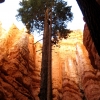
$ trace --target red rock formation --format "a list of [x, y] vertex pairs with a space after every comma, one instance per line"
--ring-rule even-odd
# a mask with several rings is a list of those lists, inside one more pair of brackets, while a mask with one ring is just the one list
[[[52, 83], [53, 87], [53, 100], [66, 100], [65, 98], [69, 98], [68, 100], [71, 100], [72, 100], [71, 97], [69, 96], [70, 94], [73, 94], [74, 96], [77, 95], [76, 98], [79, 100], [81, 100], [81, 95], [79, 91], [78, 84], [76, 81], [72, 81], [74, 80], [78, 80], [78, 79], [76, 76], [74, 79], [72, 74], [73, 74], [75, 70], [76, 72], [76, 70], [73, 63], [75, 63], [76, 50], [76, 46], [75, 48], [77, 42], [81, 42], [82, 44], [82, 34], [79, 30], [77, 31], [73, 31], [70, 35], [69, 33], [69, 38], [65, 40], [66, 39], [61, 40], [57, 45], [58, 46], [53, 46], [52, 57], [52, 81], [53, 85]], [[72, 62], [73, 69], [74, 68], [72, 72], [71, 69], [66, 71], [65, 69], [68, 67], [68, 68], [71, 67], [70, 63], [69, 61], [69, 65], [67, 64], [69, 60], [67, 62], [68, 57]], [[66, 72], [67, 74], [69, 70], [69, 75], [70, 73], [71, 77], [66, 75]], [[72, 87], [71, 90], [69, 89], [69, 85], [73, 86]], [[68, 93], [69, 91], [69, 94], [69, 95], [68, 95], [65, 95]], [[76, 94], [74, 94], [75, 90], [76, 92]], [[75, 100], [74, 97], [73, 98], [73, 99], [74, 100]], [[68, 84], [66, 83], [67, 81], [68, 83]], [[73, 88], [76, 87], [75, 89]], [[65, 63], [66, 61], [66, 65]], [[74, 75], [76, 75], [75, 73]], [[71, 92], [72, 90], [72, 93]]]
[[59, 50], [58, 46], [56, 49], [54, 46], [52, 53], [53, 57], [52, 55], [52, 88], [53, 96], [53, 100], [60, 100], [61, 98], [62, 92], [61, 94], [62, 90], [61, 92], [62, 86], [62, 69], [60, 61]]
[[[34, 83], [34, 90], [32, 91], [35, 93], [35, 98], [36, 96], [35, 100], [39, 100], [38, 95], [40, 91], [40, 76], [41, 72], [40, 74], [41, 68], [41, 64], [42, 50], [42, 45], [40, 43], [36, 43], [38, 44], [35, 44], [35, 64], [34, 73], [34, 77], [36, 81], [32, 82]], [[38, 91], [36, 92], [33, 91]]]
[[[80, 79], [81, 84], [81, 88], [82, 88], [85, 94], [85, 96], [87, 99], [88, 100], [99, 100], [100, 98], [100, 83], [97, 77], [96, 76], [96, 72], [92, 66], [89, 59], [87, 50], [86, 50], [84, 46], [78, 43], [76, 49], [77, 58], [78, 60], [77, 59], [78, 69], [79, 74], [81, 81]], [[99, 72], [98, 75], [99, 77]]]
[[79, 85], [78, 81], [79, 83], [78, 78], [77, 69], [76, 65], [77, 67], [76, 62], [77, 61], [73, 60], [74, 59], [70, 57], [68, 58], [67, 58], [65, 62], [65, 66], [63, 67], [65, 67], [63, 72], [63, 76], [62, 89], [62, 100], [82, 100], [82, 95], [80, 91]]
[[[38, 93], [39, 95], [40, 87], [40, 79], [41, 63], [42, 45], [39, 43], [34, 44], [34, 38], [32, 35], [28, 34], [23, 31], [18, 30], [16, 26], [12, 24], [12, 26], [8, 33], [7, 32], [1, 33], [3, 32], [1, 29], [0, 34], [0, 100], [29, 100], [39, 100]], [[98, 70], [95, 71], [92, 66], [92, 65], [99, 66], [98, 56], [97, 55], [96, 51], [93, 46], [92, 42], [88, 34], [84, 34], [84, 43], [88, 50], [89, 49], [93, 58], [91, 61], [95, 61], [93, 60], [96, 59], [95, 63], [91, 65], [88, 56], [88, 54], [84, 46], [79, 44], [77, 45], [77, 49], [76, 51], [76, 46], [77, 42], [81, 43], [82, 44], [82, 33], [79, 31], [73, 31], [69, 36], [67, 40], [63, 39], [55, 46], [52, 47], [52, 84], [53, 100], [82, 100], [83, 96], [80, 89], [82, 89], [85, 93], [86, 98], [89, 100], [95, 100], [93, 99], [99, 100], [100, 88], [100, 82], [99, 84], [100, 78], [100, 71]], [[89, 29], [83, 31], [86, 33]], [[91, 60], [91, 55], [90, 58]], [[93, 91], [92, 93], [90, 92]]]
[[[35, 95], [34, 95], [36, 91], [34, 93], [34, 87], [36, 88], [35, 84], [32, 82], [34, 82], [36, 78], [35, 77], [33, 73], [34, 71], [34, 59], [31, 57], [29, 56], [33, 53], [34, 54], [33, 50], [31, 49], [35, 49], [30, 45], [33, 45], [33, 43], [30, 40], [31, 35], [26, 34], [25, 32], [21, 32], [17, 29], [15, 25], [13, 25], [9, 31], [8, 34], [5, 34], [4, 38], [1, 39], [1, 41], [0, 45], [2, 45], [2, 47], [0, 49], [1, 54], [0, 61], [0, 100], [10, 100], [14, 99], [23, 100], [35, 100]], [[38, 81], [36, 80], [36, 83], [39, 83], [39, 79]], [[32, 44], [30, 44], [31, 42]], [[31, 48], [28, 48], [29, 47]]]
[[88, 28], [86, 24], [85, 24], [83, 36], [83, 44], [84, 44], [86, 48], [89, 53], [89, 57], [91, 61], [91, 63], [94, 68], [96, 68], [100, 70], [100, 57], [97, 52], [93, 42]]

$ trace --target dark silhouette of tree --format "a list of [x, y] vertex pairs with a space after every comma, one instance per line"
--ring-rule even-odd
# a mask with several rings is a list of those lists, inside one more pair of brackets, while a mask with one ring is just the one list
[[[60, 1], [58, 3], [57, 0], [21, 0], [23, 1], [18, 4], [20, 4], [20, 8], [18, 10], [18, 15], [16, 15], [18, 20], [21, 20], [25, 25], [29, 32], [34, 32], [34, 30], [37, 30], [37, 32], [43, 31], [44, 29], [44, 23], [45, 11], [46, 9], [51, 7], [53, 4], [52, 11], [52, 34], [54, 39], [56, 35], [55, 35], [59, 29], [60, 36], [63, 37], [67, 35], [67, 32], [71, 32], [67, 30], [69, 29], [66, 29], [68, 22], [72, 20], [73, 16], [72, 12], [71, 11], [71, 6], [69, 6], [66, 4], [68, 3], [62, 0], [58, 0]], [[49, 18], [48, 22], [50, 20]]]
[[98, 4], [99, 2], [98, 1], [100, 0], [76, 0], [82, 12], [86, 22], [90, 31], [91, 36], [93, 40], [94, 44], [99, 55], [100, 55], [100, 45], [99, 47], [100, 43], [100, 5]]
[[48, 99], [48, 94], [50, 95], [49, 99], [50, 97], [50, 100], [53, 100], [51, 99], [52, 97], [51, 93], [47, 93], [49, 92], [47, 91], [51, 92], [49, 91], [53, 88], [51, 86], [48, 91], [48, 84], [52, 84], [50, 80], [49, 82], [47, 81], [51, 79], [47, 77], [49, 76], [50, 78], [51, 74], [51, 71], [48, 76], [48, 72], [51, 70], [49, 70], [51, 66], [50, 67], [51, 61], [50, 62], [51, 58], [50, 59], [48, 58], [52, 55], [50, 53], [51, 51], [49, 47], [50, 47], [52, 46], [48, 43], [50, 43], [49, 40], [51, 40], [49, 34], [50, 36], [49, 31], [50, 33], [49, 26], [50, 26], [48, 22], [49, 13], [48, 15], [49, 11], [49, 10], [48, 7], [45, 13], [45, 21], [44, 28], [44, 32], [43, 37], [46, 39], [43, 39], [43, 43], [42, 54], [42, 60], [41, 75], [41, 82], [40, 86], [41, 84], [40, 89], [40, 95], [39, 93], [40, 100], [48, 100], [47, 97]]

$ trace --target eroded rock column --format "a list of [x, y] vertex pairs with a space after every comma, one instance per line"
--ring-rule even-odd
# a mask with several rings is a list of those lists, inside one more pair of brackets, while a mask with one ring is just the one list
[[[32, 83], [34, 82], [34, 77], [33, 79], [34, 73], [33, 75], [34, 69], [34, 60], [32, 65], [30, 68], [29, 60], [32, 60], [30, 56], [29, 58], [31, 52], [30, 51], [28, 47], [29, 47], [29, 35], [27, 33], [20, 31], [13, 25], [11, 28], [11, 30], [6, 34], [5, 34], [1, 36], [5, 38], [2, 38], [0, 44], [1, 46], [2, 44], [2, 48], [0, 48], [0, 52], [1, 54], [0, 61], [0, 100], [35, 100], [35, 96], [33, 92], [34, 89], [34, 91], [36, 90], [32, 87], [36, 84]], [[1, 53], [2, 51], [4, 52], [2, 53]]]
[[62, 90], [61, 92], [62, 88], [62, 69], [59, 55], [59, 49], [60, 48], [56, 47], [54, 49], [53, 47], [52, 56], [52, 90], [53, 96], [53, 100], [60, 100], [62, 96]]
[[100, 82], [96, 76], [96, 72], [91, 64], [88, 54], [87, 50], [86, 49], [82, 44], [78, 43], [76, 47], [77, 60], [78, 66], [78, 71], [80, 78], [81, 86], [85, 94], [85, 96], [87, 99], [88, 100], [99, 100], [100, 98]]
[[85, 24], [83, 34], [83, 43], [85, 46], [89, 54], [89, 56], [91, 63], [93, 67], [100, 70], [100, 56], [98, 54], [94, 44], [89, 30], [87, 24]]
[[62, 92], [63, 96], [62, 94], [62, 100], [82, 100], [82, 94], [81, 94], [78, 82], [80, 82], [78, 80], [78, 76], [76, 66], [76, 61], [71, 57], [67, 57], [67, 58], [64, 64], [63, 69], [64, 70], [63, 73], [63, 79], [62, 88]]

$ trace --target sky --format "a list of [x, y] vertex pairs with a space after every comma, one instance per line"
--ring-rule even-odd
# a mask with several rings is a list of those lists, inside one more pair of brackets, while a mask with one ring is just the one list
[[19, 22], [17, 21], [15, 15], [16, 17], [17, 11], [17, 10], [20, 6], [19, 5], [19, 1], [22, 1], [20, 0], [5, 0], [5, 2], [0, 4], [0, 20], [2, 23], [2, 27], [7, 30], [10, 28], [13, 23], [20, 29], [24, 28], [24, 26], [22, 22], [21, 21]]
[[83, 16], [79, 7], [76, 1], [77, 0], [64, 0], [67, 1], [68, 5], [73, 7], [72, 8], [71, 10], [73, 13], [74, 19], [73, 17], [72, 23], [71, 21], [68, 25], [68, 28], [74, 30], [80, 29], [83, 30], [84, 29], [84, 25]]
[[[17, 11], [17, 10], [20, 6], [19, 5], [19, 1], [22, 1], [20, 0], [5, 0], [5, 2], [0, 4], [0, 20], [2, 23], [2, 27], [7, 30], [10, 28], [13, 23], [20, 29], [24, 28], [25, 27], [21, 21], [19, 22], [17, 21], [15, 15], [16, 17]], [[74, 30], [80, 29], [83, 30], [84, 26], [83, 17], [81, 12], [77, 4], [76, 0], [64, 0], [67, 1], [68, 5], [71, 6], [72, 6], [72, 10], [71, 10], [73, 13], [74, 17], [71, 23], [70, 21], [67, 28]]]

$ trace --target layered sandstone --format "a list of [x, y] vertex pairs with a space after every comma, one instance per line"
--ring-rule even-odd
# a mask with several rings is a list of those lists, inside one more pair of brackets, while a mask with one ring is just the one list
[[[58, 44], [53, 46], [52, 49], [52, 81], [53, 85], [52, 83], [53, 91], [53, 100], [66, 100], [66, 97], [69, 100], [70, 97], [70, 100], [74, 100], [75, 100], [76, 97], [77, 100], [81, 100], [82, 96], [81, 95], [80, 90], [78, 86], [78, 81], [77, 72], [76, 65], [77, 67], [76, 60], [76, 43], [78, 42], [82, 43], [82, 32], [79, 30], [75, 30], [77, 31], [74, 31], [70, 34], [69, 35], [67, 39], [64, 39], [60, 40]], [[71, 96], [73, 96], [73, 98], [71, 99]]]
[[[8, 33], [6, 33], [4, 34], [1, 30], [0, 45], [0, 54], [1, 52], [0, 59], [0, 71], [1, 75], [0, 80], [0, 87], [1, 87], [0, 91], [1, 95], [0, 99], [3, 99], [1, 98], [8, 100], [14, 99], [14, 98], [19, 100], [23, 99], [30, 100], [39, 100], [38, 96], [40, 89], [40, 77], [41, 63], [42, 49], [42, 45], [39, 43], [34, 44], [34, 39], [32, 35], [28, 34], [23, 30], [21, 31], [14, 25], [13, 24]], [[62, 98], [66, 98], [63, 95], [62, 88], [64, 88], [62, 85], [64, 80], [63, 79], [62, 65], [64, 65], [65, 61], [66, 58], [70, 56], [70, 52], [72, 52], [72, 60], [75, 56], [75, 46], [77, 42], [82, 42], [82, 33], [79, 31], [74, 31], [73, 33], [69, 34], [69, 37], [66, 41], [65, 39], [61, 40], [58, 47], [54, 46], [53, 45], [52, 60], [52, 80], [53, 98], [54, 100], [58, 100]], [[78, 37], [79, 39], [79, 40], [77, 39]], [[73, 41], [75, 42], [70, 42]], [[66, 47], [67, 44], [67, 49]], [[15, 95], [16, 93], [16, 97]]]
[[62, 82], [63, 80], [62, 85], [62, 100], [82, 100], [82, 95], [80, 91], [79, 85], [78, 81], [79, 82], [78, 74], [76, 62], [72, 57], [70, 57], [66, 59], [64, 68], [62, 69], [64, 70], [63, 73], [63, 77]]
[[86, 48], [89, 53], [89, 57], [92, 65], [93, 67], [100, 70], [100, 57], [97, 52], [92, 39], [90, 33], [89, 29], [88, 28], [87, 24], [85, 24], [83, 35], [83, 44], [84, 44]]
[[[36, 97], [37, 93], [35, 93], [39, 91], [39, 84], [40, 78], [38, 77], [37, 79], [37, 71], [34, 71], [35, 67], [35, 60], [34, 56], [35, 52], [34, 50], [35, 50], [33, 45], [34, 41], [32, 35], [30, 35], [24, 32], [25, 31], [21, 31], [14, 25], [12, 25], [12, 26], [9, 31], [9, 32], [5, 34], [3, 32], [0, 38], [0, 72], [0, 100], [39, 100]], [[36, 90], [34, 93], [34, 89]]]
[[93, 67], [91, 64], [90, 60], [88, 56], [89, 56], [87, 50], [86, 49], [82, 44], [78, 43], [76, 47], [76, 52], [77, 56], [76, 54], [77, 58], [78, 70], [78, 76], [80, 76], [80, 80], [81, 88], [83, 89], [85, 96], [87, 100], [99, 100], [100, 98], [100, 83], [99, 79], [96, 74], [97, 74], [97, 72]]
[[[81, 78], [82, 78], [82, 85], [87, 98], [90, 100], [99, 100], [100, 96], [100, 56], [98, 54], [93, 42], [90, 32], [88, 28], [87, 24], [85, 24], [83, 34], [83, 43], [85, 46], [88, 52], [88, 55], [85, 55], [88, 60], [86, 61], [87, 63], [83, 65], [85, 66], [81, 68], [87, 69], [87, 71], [84, 71], [86, 72], [82, 71], [82, 72], [85, 72], [84, 73]], [[81, 57], [83, 55], [82, 53]]]
[[[52, 46], [52, 92], [53, 100], [84, 100], [85, 98], [88, 100], [99, 100], [100, 96], [100, 71], [98, 70], [93, 69], [96, 68], [94, 67], [99, 68], [99, 61], [98, 56], [94, 47], [87, 28], [85, 25], [84, 36], [81, 31], [77, 30], [70, 33], [67, 39], [61, 39], [57, 45]], [[27, 34], [24, 30], [20, 30], [14, 25], [12, 25], [12, 26], [8, 32], [4, 32], [1, 27], [0, 30], [0, 100], [39, 100], [38, 93], [39, 95], [40, 89], [40, 78], [41, 65], [42, 49], [42, 45], [39, 43], [34, 43], [34, 39], [33, 35], [29, 34]], [[83, 45], [83, 42], [86, 47], [86, 49]], [[87, 50], [91, 50], [88, 53]]]

